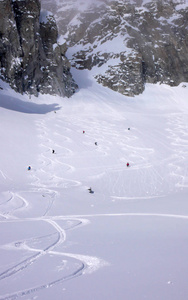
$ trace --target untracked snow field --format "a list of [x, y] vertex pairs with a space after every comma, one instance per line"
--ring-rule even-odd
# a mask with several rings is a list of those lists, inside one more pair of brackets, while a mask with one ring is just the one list
[[[147, 85], [144, 94], [132, 98], [128, 98], [101, 86], [94, 82], [86, 71], [73, 74], [81, 89], [70, 99], [41, 95], [37, 98], [19, 95], [9, 89], [7, 85], [1, 82], [0, 99], [0, 278], [0, 299], [79, 300], [188, 300], [188, 106], [188, 84], [182, 84], [174, 88], [164, 85]], [[93, 193], [88, 193], [91, 186]]]

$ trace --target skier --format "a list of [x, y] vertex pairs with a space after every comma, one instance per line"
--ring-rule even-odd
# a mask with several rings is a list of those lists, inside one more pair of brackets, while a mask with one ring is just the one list
[[28, 170], [31, 170], [31, 166], [28, 166]]
[[84, 129], [83, 131], [83, 135], [85, 133]]
[[127, 167], [129, 167], [129, 162], [127, 162]]
[[55, 150], [52, 150], [53, 155], [55, 152]]
[[96, 147], [97, 146], [97, 142], [95, 142]]
[[89, 190], [89, 193], [94, 193], [94, 192], [91, 187], [87, 190]]

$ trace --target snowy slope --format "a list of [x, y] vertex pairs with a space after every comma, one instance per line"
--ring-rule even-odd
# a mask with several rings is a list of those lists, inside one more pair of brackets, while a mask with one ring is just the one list
[[[174, 88], [164, 85], [148, 85], [143, 95], [132, 98], [127, 98], [97, 84], [90, 73], [86, 71], [74, 71], [74, 76], [81, 89], [70, 99], [47, 96], [41, 96], [37, 99], [19, 95], [9, 89], [7, 85], [1, 82], [0, 99], [0, 134], [1, 138], [0, 157], [0, 299], [10, 299], [71, 300], [75, 299], [164, 300], [186, 300], [188, 291], [187, 283], [188, 271], [187, 255], [188, 247], [187, 239], [188, 207], [187, 199], [188, 191], [188, 87], [186, 83]], [[88, 192], [89, 186], [94, 190], [93, 195]], [[128, 161], [131, 167], [125, 166]], [[30, 164], [31, 170], [26, 170]]]

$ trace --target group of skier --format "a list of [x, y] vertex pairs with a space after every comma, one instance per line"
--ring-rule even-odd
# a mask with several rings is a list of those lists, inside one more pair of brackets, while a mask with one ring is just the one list
[[[88, 189], [89, 193], [94, 193], [94, 192], [91, 187]], [[55, 150], [53, 148], [52, 150], [52, 154], [55, 154]], [[126, 165], [127, 165], [128, 168], [130, 166], [128, 161]], [[28, 170], [31, 170], [31, 166], [28, 166]], [[98, 145], [96, 141], [95, 143], [96, 147]], [[85, 130], [83, 130], [83, 134], [85, 134]], [[127, 129], [130, 130], [130, 128]], [[55, 113], [56, 113], [56, 112], [55, 111]]]

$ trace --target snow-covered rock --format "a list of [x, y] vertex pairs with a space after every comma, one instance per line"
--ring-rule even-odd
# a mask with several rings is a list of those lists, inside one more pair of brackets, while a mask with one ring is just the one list
[[59, 32], [65, 39], [69, 48], [68, 52], [72, 66], [78, 69], [92, 69], [96, 66], [94, 75], [98, 82], [125, 95], [133, 96], [142, 92], [146, 82], [153, 83], [161, 82], [174, 86], [184, 81], [188, 81], [188, 54], [187, 50], [188, 42], [188, 28], [187, 24], [188, 14], [188, 3], [184, 0], [163, 0], [157, 1], [145, 0], [141, 1], [122, 0], [110, 1], [112, 0], [92, 1], [66, 0], [53, 2], [53, 6], [51, 0], [42, 0], [42, 5], [53, 12], [57, 21]]

